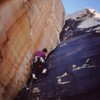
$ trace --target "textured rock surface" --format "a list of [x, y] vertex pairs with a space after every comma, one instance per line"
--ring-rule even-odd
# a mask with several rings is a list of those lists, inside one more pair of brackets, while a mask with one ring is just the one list
[[[48, 75], [44, 77], [41, 76], [36, 82], [32, 81], [34, 82], [28, 86], [23, 88], [19, 93], [16, 100], [63, 100], [100, 100], [100, 21], [98, 20], [96, 15], [96, 19], [91, 22], [91, 20], [90, 22], [84, 25], [80, 23], [82, 23], [87, 21], [88, 22], [88, 18], [90, 18], [94, 19], [92, 15], [96, 14], [97, 15], [96, 13], [87, 13], [83, 18], [83, 14], [85, 13], [81, 12], [82, 16], [76, 15], [79, 19], [80, 24], [79, 22], [78, 24], [77, 20], [70, 19], [72, 20], [67, 20], [62, 32], [62, 40], [63, 40], [51, 54], [50, 52], [50, 55], [47, 60], [49, 67]], [[77, 28], [78, 25], [81, 25], [82, 28], [80, 29]], [[85, 29], [82, 27], [83, 25], [85, 28]], [[89, 24], [89, 23], [91, 23], [90, 27]], [[90, 11], [90, 10], [91, 9], [87, 10]], [[95, 23], [92, 22], [96, 21], [95, 22]]]
[[64, 22], [65, 13], [62, 5], [61, 0], [56, 0], [58, 1], [52, 0], [1, 0], [0, 3], [0, 100], [10, 100], [25, 83], [27, 79], [29, 71], [30, 71], [30, 62], [32, 55], [36, 50], [41, 49], [45, 47], [47, 47], [49, 51], [53, 49], [58, 44], [59, 40], [59, 34], [63, 26]]
[[65, 24], [62, 31], [60, 35], [60, 40], [62, 41], [76, 36], [79, 35], [90, 32], [92, 32], [96, 35], [100, 36], [99, 32], [100, 34], [100, 14], [93, 9], [89, 8], [85, 8], [87, 9], [84, 9], [80, 11], [74, 13], [68, 16], [67, 16]]

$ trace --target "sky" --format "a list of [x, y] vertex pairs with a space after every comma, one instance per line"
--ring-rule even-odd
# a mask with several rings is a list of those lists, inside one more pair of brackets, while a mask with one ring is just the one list
[[66, 14], [70, 14], [75, 12], [78, 11], [82, 10], [83, 9], [88, 7], [94, 9], [98, 12], [100, 13], [100, 0], [62, 0], [62, 2], [64, 6], [66, 13]]

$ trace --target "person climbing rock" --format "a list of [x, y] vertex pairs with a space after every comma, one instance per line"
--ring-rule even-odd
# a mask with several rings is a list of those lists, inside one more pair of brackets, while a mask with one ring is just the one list
[[38, 51], [34, 54], [33, 58], [32, 71], [32, 77], [33, 79], [37, 79], [38, 78], [40, 74], [46, 74], [47, 72], [48, 64], [47, 66], [46, 60], [46, 56], [47, 50], [45, 47], [42, 51]]

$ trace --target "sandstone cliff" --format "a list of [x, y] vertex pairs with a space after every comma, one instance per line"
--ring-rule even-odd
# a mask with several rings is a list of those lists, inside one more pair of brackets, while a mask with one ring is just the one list
[[62, 28], [63, 27], [65, 14], [64, 9], [62, 5], [61, 0], [14, 0], [1, 0], [0, 3], [0, 100], [11, 100], [13, 97], [18, 91], [25, 83], [27, 79], [30, 69], [30, 61], [33, 54], [36, 50], [41, 49], [45, 47], [47, 47], [49, 51], [53, 49], [58, 44], [59, 40], [59, 34]]

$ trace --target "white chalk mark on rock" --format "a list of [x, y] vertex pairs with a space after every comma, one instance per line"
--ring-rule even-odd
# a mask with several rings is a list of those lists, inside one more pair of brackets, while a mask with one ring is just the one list
[[62, 85], [70, 83], [70, 81], [62, 81], [62, 79], [60, 79], [68, 75], [66, 71], [63, 75], [57, 77], [58, 81], [57, 79], [58, 83], [58, 84]]
[[68, 75], [66, 71], [63, 75], [57, 77], [57, 78], [61, 78]]
[[64, 43], [59, 46], [62, 47], [68, 44], [66, 43]]
[[83, 64], [79, 67], [76, 65], [75, 64], [73, 65], [72, 66], [73, 69], [71, 70], [76, 71], [83, 69], [88, 68], [96, 67], [96, 65], [92, 65], [86, 64], [91, 60], [89, 58], [87, 59], [85, 64]]
[[90, 60], [89, 57], [86, 61], [87, 64]]
[[96, 67], [96, 65], [90, 65], [92, 66], [88, 66], [88, 68]]
[[74, 69], [77, 68], [77, 65], [73, 64], [75, 65], [72, 65], [73, 70]]
[[74, 68], [73, 71], [83, 69], [80, 67], [76, 67], [78, 68]]
[[32, 93], [40, 93], [40, 89], [37, 87], [36, 87], [32, 89]]
[[60, 79], [58, 79], [58, 84], [62, 85], [70, 83], [70, 81], [61, 82], [63, 81]]

